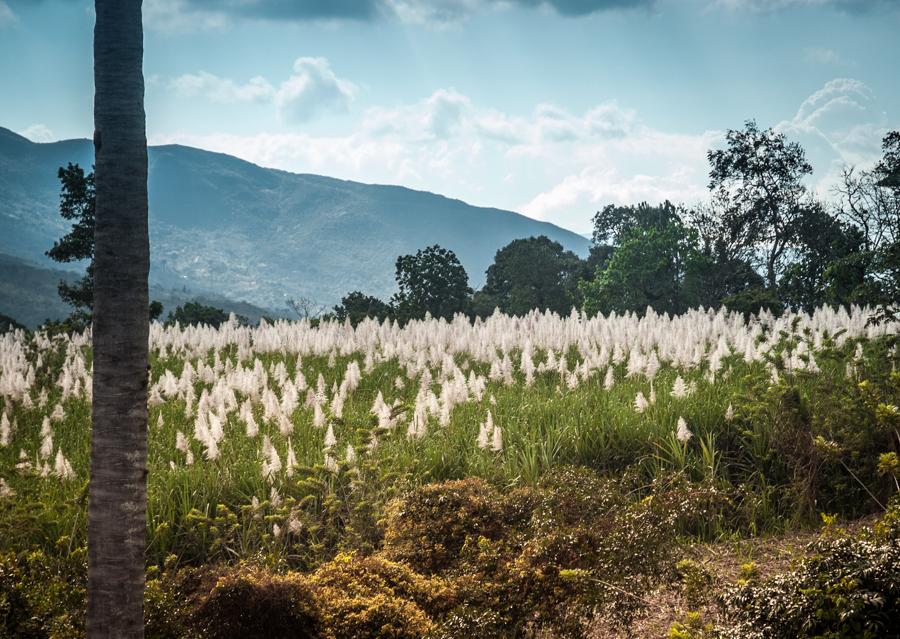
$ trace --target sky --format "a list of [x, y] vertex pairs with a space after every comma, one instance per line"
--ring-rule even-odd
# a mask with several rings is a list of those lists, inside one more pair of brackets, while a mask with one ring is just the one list
[[[669, 200], [691, 206], [707, 197], [707, 150], [721, 146], [725, 132], [752, 118], [802, 144], [815, 169], [810, 186], [825, 198], [845, 165], [867, 166], [878, 159], [882, 135], [900, 127], [900, 0], [144, 0], [147, 132], [150, 144], [178, 143], [228, 153], [267, 167], [428, 190], [479, 205], [509, 209], [583, 233], [590, 233], [592, 213], [606, 205]], [[92, 136], [92, 2], [85, 0], [0, 0], [0, 124], [38, 142]]]

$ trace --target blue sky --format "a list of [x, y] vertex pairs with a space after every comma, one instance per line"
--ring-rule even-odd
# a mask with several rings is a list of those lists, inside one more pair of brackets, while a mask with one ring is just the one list
[[[720, 144], [723, 132], [753, 118], [803, 143], [816, 170], [811, 185], [825, 195], [843, 164], [868, 164], [877, 158], [881, 136], [899, 125], [900, 0], [144, 0], [148, 135], [151, 143], [182, 143], [236, 155], [265, 166], [431, 190], [476, 204], [512, 209], [586, 233], [594, 211], [606, 204], [668, 199], [689, 204], [703, 199], [707, 180], [706, 149]], [[92, 3], [84, 0], [0, 0], [0, 124], [38, 141], [90, 136], [92, 128]]]

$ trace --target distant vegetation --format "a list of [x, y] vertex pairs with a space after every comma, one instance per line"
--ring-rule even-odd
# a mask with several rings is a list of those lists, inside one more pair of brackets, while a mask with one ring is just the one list
[[900, 187], [889, 178], [900, 170], [900, 133], [894, 131], [883, 139], [884, 158], [870, 171], [846, 168], [834, 202], [822, 203], [802, 183], [812, 170], [801, 147], [772, 130], [760, 130], [752, 120], [741, 130], [728, 131], [726, 149], [709, 151], [711, 203], [691, 209], [669, 203], [607, 206], [595, 214], [591, 254], [585, 261], [545, 236], [515, 240], [497, 252], [482, 288], [469, 295], [468, 277], [454, 253], [436, 245], [396, 259], [398, 294], [387, 303], [359, 291], [348, 294], [334, 310], [337, 317], [357, 322], [365, 316], [403, 322], [429, 314], [449, 320], [456, 312], [484, 318], [495, 310], [521, 316], [534, 309], [565, 314], [575, 307], [589, 314], [643, 312], [649, 307], [660, 313], [681, 313], [690, 308], [722, 306], [749, 314], [764, 308], [777, 314], [788, 308], [808, 311], [820, 305], [874, 305], [887, 314], [900, 297]]

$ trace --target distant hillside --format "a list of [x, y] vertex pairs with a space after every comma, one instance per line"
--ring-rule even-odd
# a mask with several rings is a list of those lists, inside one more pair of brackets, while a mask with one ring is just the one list
[[[589, 241], [573, 232], [508, 211], [471, 206], [458, 200], [396, 186], [369, 185], [325, 177], [266, 169], [233, 157], [181, 146], [150, 147], [150, 176], [151, 282], [170, 288], [212, 292], [270, 308], [283, 308], [287, 298], [303, 296], [331, 306], [346, 292], [357, 289], [387, 298], [394, 289], [394, 262], [397, 256], [436, 243], [455, 251], [466, 268], [474, 287], [480, 286], [496, 251], [513, 239], [544, 234], [583, 256], [587, 254]], [[70, 162], [91, 166], [94, 152], [88, 139], [37, 144], [0, 127], [0, 252], [48, 265], [43, 253], [68, 227], [58, 214], [58, 167]]]
[[[61, 301], [57, 292], [59, 280], [74, 281], [80, 276], [74, 272], [42, 267], [8, 255], [0, 254], [0, 316], [6, 316], [30, 328], [34, 328], [48, 319], [60, 320], [68, 316], [72, 309]], [[284, 315], [244, 302], [236, 302], [225, 297], [200, 293], [195, 294], [187, 290], [174, 290], [152, 285], [150, 298], [160, 301], [164, 306], [164, 317], [178, 306], [193, 300], [244, 316], [255, 323], [262, 316]]]

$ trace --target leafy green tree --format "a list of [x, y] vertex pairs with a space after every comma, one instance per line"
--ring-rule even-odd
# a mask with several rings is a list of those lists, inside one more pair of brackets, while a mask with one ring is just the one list
[[483, 306], [489, 297], [494, 307], [498, 307], [506, 314], [523, 315], [534, 309], [542, 311], [547, 310], [562, 314], [568, 313], [578, 302], [578, 282], [585, 270], [584, 262], [573, 252], [565, 250], [561, 244], [542, 235], [525, 239], [517, 239], [497, 251], [493, 264], [487, 269], [485, 285], [479, 298], [479, 305]]
[[613, 246], [621, 244], [628, 235], [631, 230], [638, 227], [648, 229], [665, 229], [670, 223], [682, 221], [684, 211], [670, 202], [666, 201], [656, 206], [650, 205], [646, 202], [642, 202], [637, 205], [608, 205], [594, 215], [592, 241], [594, 247]]
[[803, 179], [813, 172], [802, 147], [771, 129], [761, 130], [752, 119], [746, 123], [744, 130], [729, 130], [726, 135], [726, 149], [709, 151], [710, 177], [709, 188], [713, 191], [720, 232], [719, 243], [727, 246], [734, 257], [750, 259], [763, 271], [768, 288], [775, 289], [798, 235], [800, 220], [811, 205]]
[[430, 313], [432, 317], [450, 319], [454, 314], [466, 311], [472, 290], [469, 286], [467, 273], [454, 252], [436, 245], [432, 245], [413, 254], [398, 257], [396, 263], [396, 280], [399, 291], [392, 298], [392, 303], [396, 317], [401, 321], [424, 318], [426, 313]]
[[870, 260], [863, 249], [863, 236], [856, 227], [844, 223], [823, 206], [819, 205], [807, 210], [798, 222], [797, 233], [797, 243], [792, 260], [785, 269], [779, 289], [781, 298], [789, 306], [809, 311], [823, 304], [841, 305], [860, 301], [860, 292], [864, 290], [867, 264]]
[[365, 294], [359, 291], [354, 291], [344, 296], [339, 305], [334, 306], [334, 316], [340, 321], [350, 320], [351, 324], [355, 326], [365, 319], [369, 318], [382, 321], [390, 316], [391, 312], [390, 306], [379, 298]]
[[96, 199], [94, 176], [93, 172], [86, 174], [80, 165], [69, 163], [66, 168], [59, 168], [58, 175], [61, 182], [60, 205], [60, 213], [63, 218], [73, 222], [71, 230], [53, 245], [45, 254], [56, 262], [66, 263], [89, 260], [85, 275], [75, 283], [61, 281], [58, 286], [60, 298], [74, 308], [70, 321], [75, 327], [90, 324], [93, 305], [94, 275], [94, 236]]
[[227, 321], [229, 316], [221, 309], [214, 307], [201, 304], [198, 302], [188, 302], [183, 305], [176, 308], [175, 311], [170, 313], [166, 322], [169, 326], [177, 322], [182, 326], [189, 325], [207, 325], [216, 328]]
[[[67, 330], [80, 330], [91, 323], [94, 300], [94, 275], [95, 219], [96, 197], [94, 172], [87, 173], [77, 164], [68, 163], [67, 167], [58, 169], [58, 177], [61, 183], [60, 202], [60, 213], [63, 218], [73, 222], [71, 230], [53, 245], [45, 254], [56, 262], [67, 263], [87, 260], [86, 273], [75, 283], [61, 281], [58, 286], [58, 292], [62, 300], [74, 307], [73, 314], [59, 326]], [[161, 316], [164, 308], [160, 302], [152, 301], [148, 309], [151, 322]]]
[[661, 228], [655, 225], [634, 227], [626, 231], [605, 269], [598, 270], [593, 280], [582, 282], [580, 286], [583, 297], [583, 309], [590, 314], [616, 312], [643, 312], [648, 306], [659, 312], [680, 313], [697, 304], [702, 289], [704, 273], [707, 269], [706, 261], [696, 248], [696, 233], [679, 222], [671, 221]]

